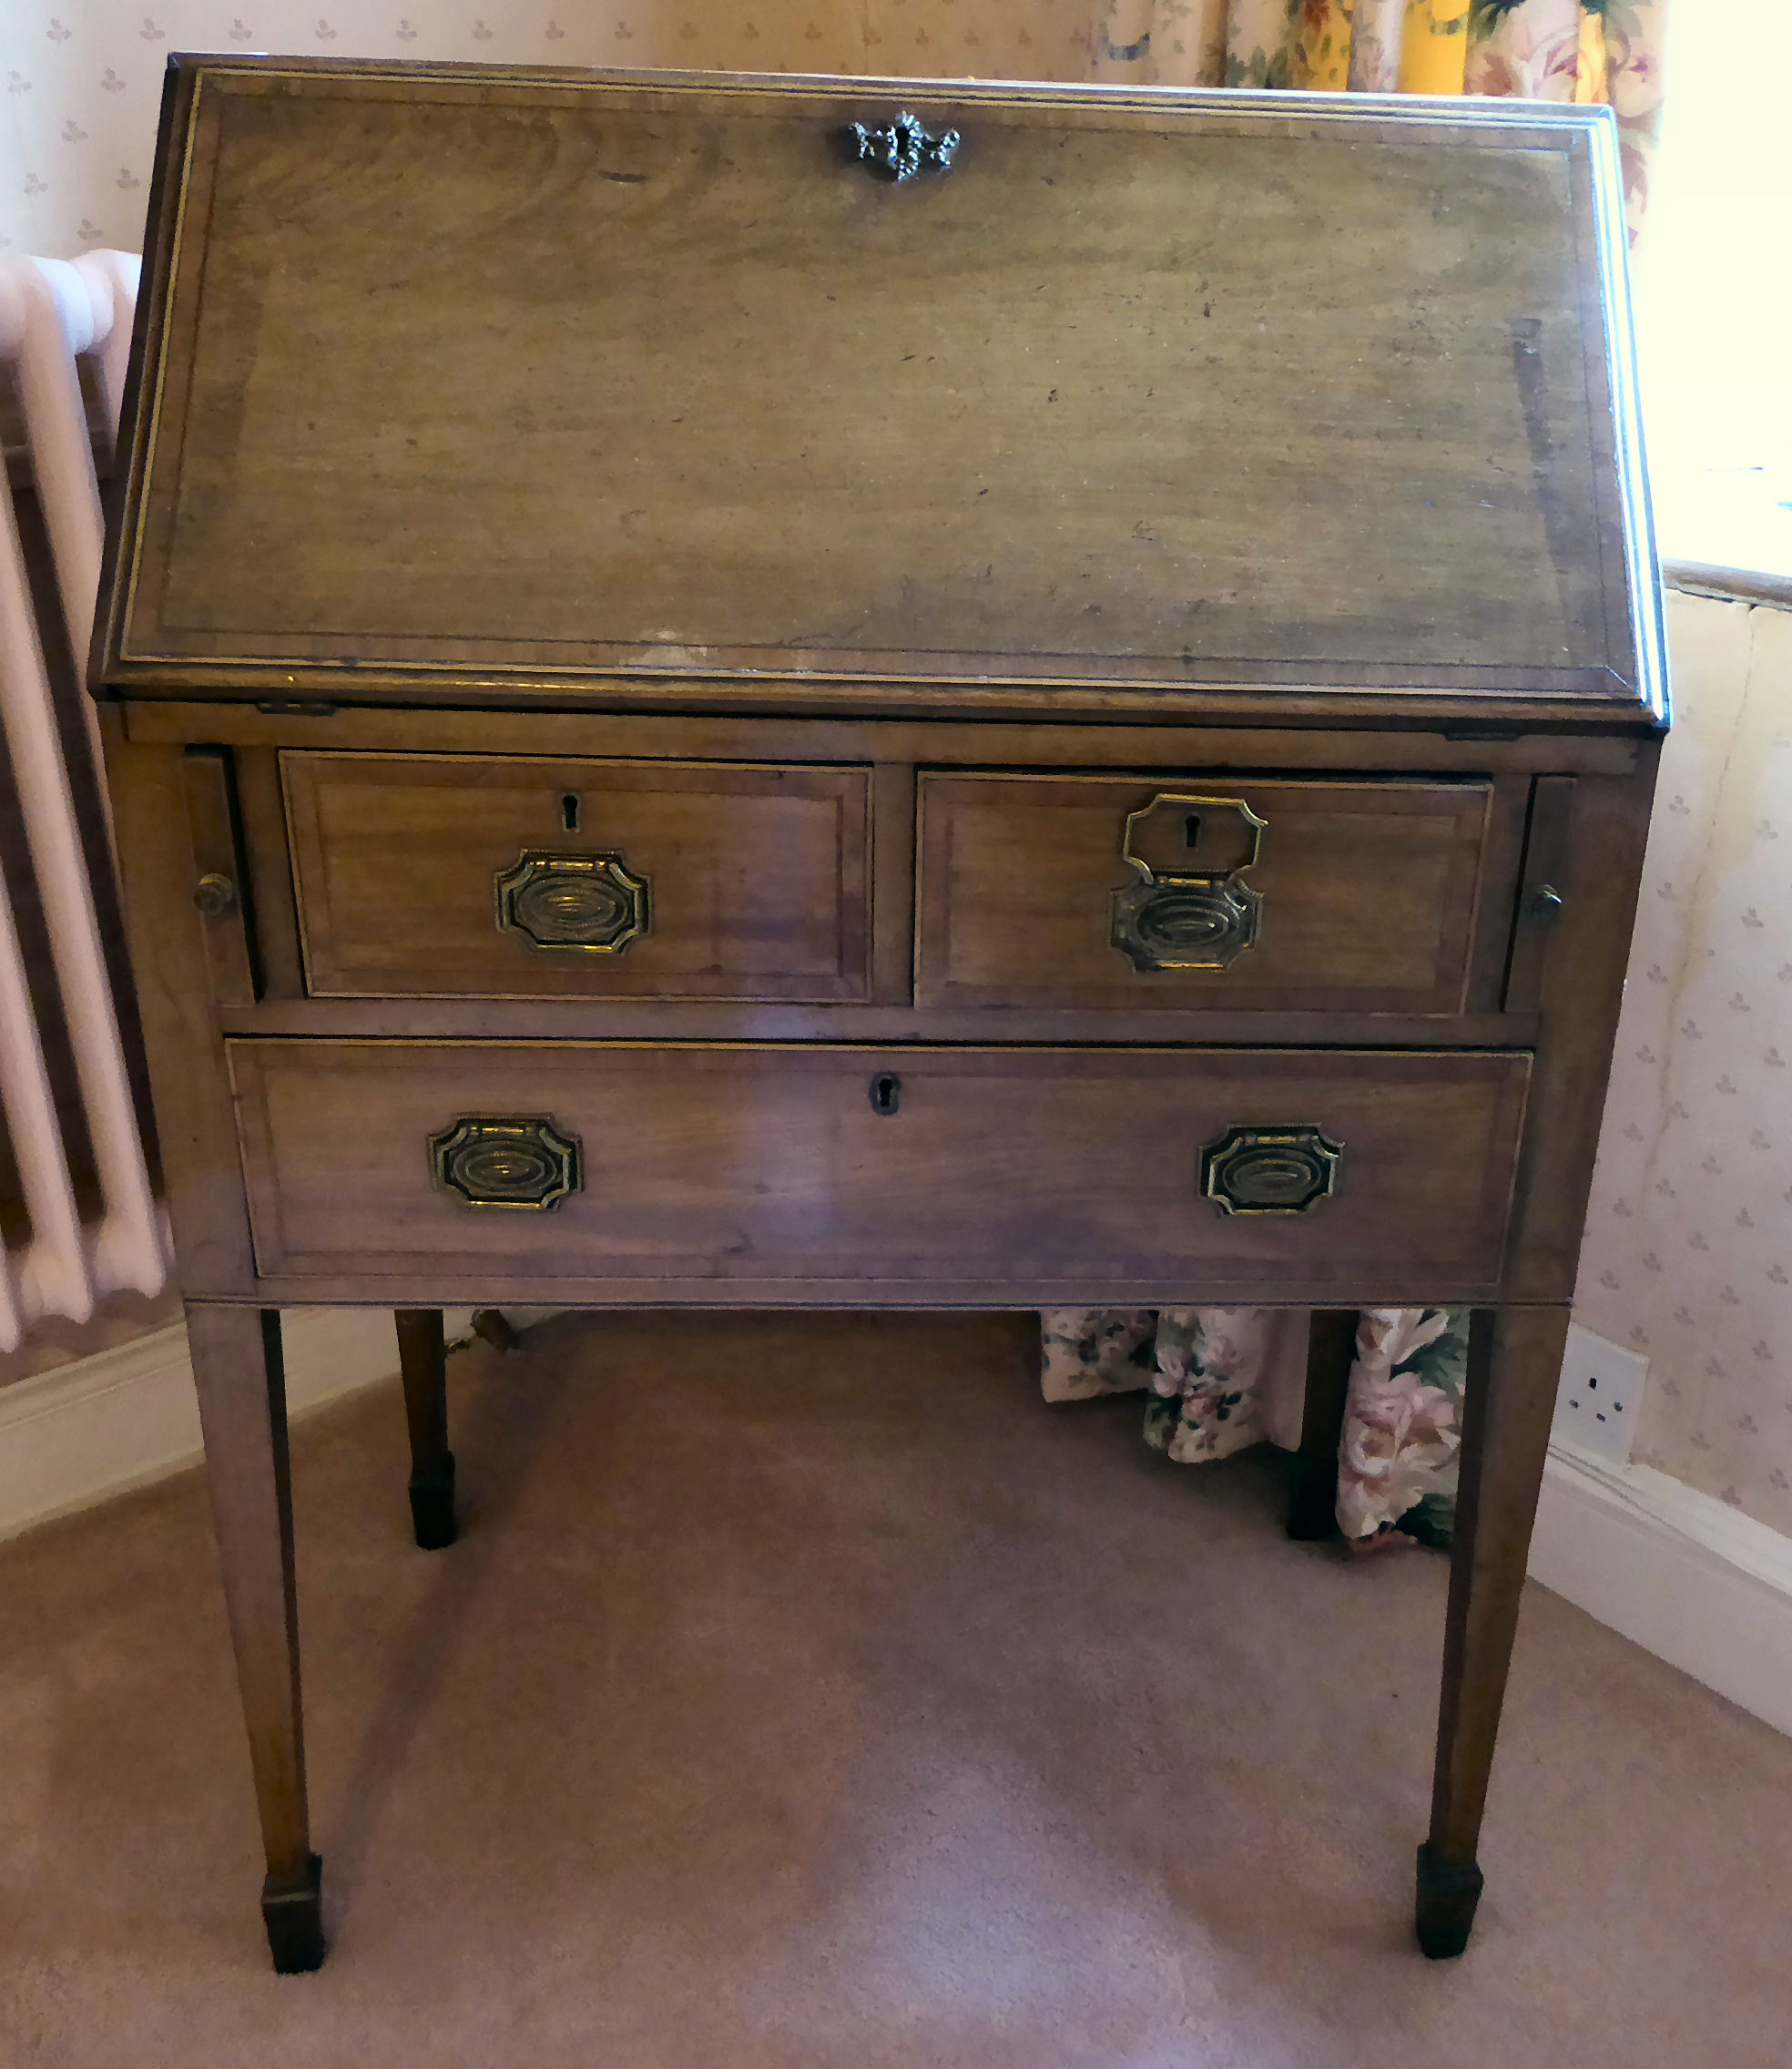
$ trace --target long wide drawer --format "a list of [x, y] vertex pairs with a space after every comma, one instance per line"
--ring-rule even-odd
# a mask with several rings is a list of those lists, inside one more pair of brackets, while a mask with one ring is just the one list
[[842, 1299], [1013, 1297], [1017, 1305], [1129, 1287], [1165, 1298], [1467, 1299], [1495, 1292], [1531, 1059], [1522, 1053], [590, 1044], [436, 1044], [241, 1040], [229, 1045], [258, 1268], [267, 1278], [554, 1282], [689, 1299], [691, 1287]]
[[1484, 885], [1492, 788], [1474, 780], [1200, 779], [987, 772], [928, 772], [921, 777], [918, 1000], [928, 1005], [1267, 1010], [1451, 1014], [1463, 1010], [1478, 911], [1511, 915], [1512, 882]]
[[866, 768], [290, 752], [281, 758], [309, 990], [318, 995], [594, 996], [831, 1002], [868, 995], [870, 785]]

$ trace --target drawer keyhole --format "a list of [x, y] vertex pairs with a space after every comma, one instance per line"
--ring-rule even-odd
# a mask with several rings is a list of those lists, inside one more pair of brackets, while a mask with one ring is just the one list
[[580, 799], [577, 793], [563, 793], [560, 802], [563, 829], [568, 832], [577, 832], [580, 829]]
[[871, 1081], [870, 1096], [873, 1111], [881, 1116], [895, 1116], [899, 1107], [901, 1090], [901, 1077], [895, 1074], [881, 1073], [874, 1075]]
[[1200, 813], [1190, 813], [1185, 819], [1185, 846], [1190, 850], [1196, 850], [1199, 844], [1202, 820]]

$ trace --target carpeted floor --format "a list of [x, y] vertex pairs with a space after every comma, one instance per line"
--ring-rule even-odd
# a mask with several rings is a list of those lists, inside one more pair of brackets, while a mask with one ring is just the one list
[[1281, 1537], [1274, 1460], [1177, 1470], [1139, 1442], [1136, 1402], [1048, 1409], [1036, 1398], [1032, 1329], [1016, 1318], [564, 1318], [504, 1360], [481, 1346], [451, 1362], [466, 1534], [446, 1554], [410, 1546], [396, 1382], [302, 1423], [294, 1453], [313, 1809], [333, 1952], [317, 1977], [270, 1975], [255, 1901], [261, 1872], [202, 1486], [193, 1474], [0, 1548], [0, 2060], [7, 2068], [555, 2069], [1782, 2069], [1792, 2054], [1792, 1745], [1541, 1590], [1528, 1598], [1481, 1860], [1490, 1880], [1475, 1944], [1460, 1963], [1426, 1964], [1408, 1937], [1413, 1849], [1424, 1827], [1445, 1564], [1425, 1554], [1354, 1563]]

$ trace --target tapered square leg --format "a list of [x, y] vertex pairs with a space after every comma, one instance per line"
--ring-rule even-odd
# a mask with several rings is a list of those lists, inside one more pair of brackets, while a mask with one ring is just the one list
[[1433, 1959], [1461, 1954], [1467, 1943], [1483, 1880], [1475, 1858], [1570, 1315], [1560, 1308], [1476, 1311], [1471, 1319], [1457, 1516], [1450, 1590], [1431, 1832], [1419, 1858], [1416, 1928], [1420, 1949]]
[[279, 1318], [275, 1311], [189, 1303], [187, 1311], [189, 1349], [199, 1400], [224, 1590], [248, 1736], [267, 1867], [263, 1909], [274, 1965], [281, 1972], [317, 1968], [324, 1955], [321, 1907], [321, 1866], [310, 1845], [304, 1760], [285, 1393]]
[[411, 1447], [412, 1472], [408, 1488], [415, 1541], [421, 1549], [439, 1549], [451, 1545], [458, 1535], [454, 1507], [454, 1460], [448, 1446], [444, 1329], [441, 1310], [398, 1310], [394, 1314]]
[[1321, 1541], [1335, 1535], [1339, 1454], [1359, 1320], [1357, 1310], [1316, 1310], [1310, 1315], [1307, 1378], [1300, 1448], [1290, 1456], [1290, 1491], [1287, 1534], [1297, 1541]]

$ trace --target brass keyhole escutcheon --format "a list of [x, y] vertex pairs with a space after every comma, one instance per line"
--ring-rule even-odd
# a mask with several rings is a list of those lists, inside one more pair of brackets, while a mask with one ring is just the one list
[[1240, 800], [1162, 793], [1125, 820], [1120, 853], [1138, 879], [1113, 895], [1110, 943], [1141, 972], [1224, 970], [1256, 943], [1260, 921], [1261, 895], [1242, 879], [1257, 861], [1266, 821]]

